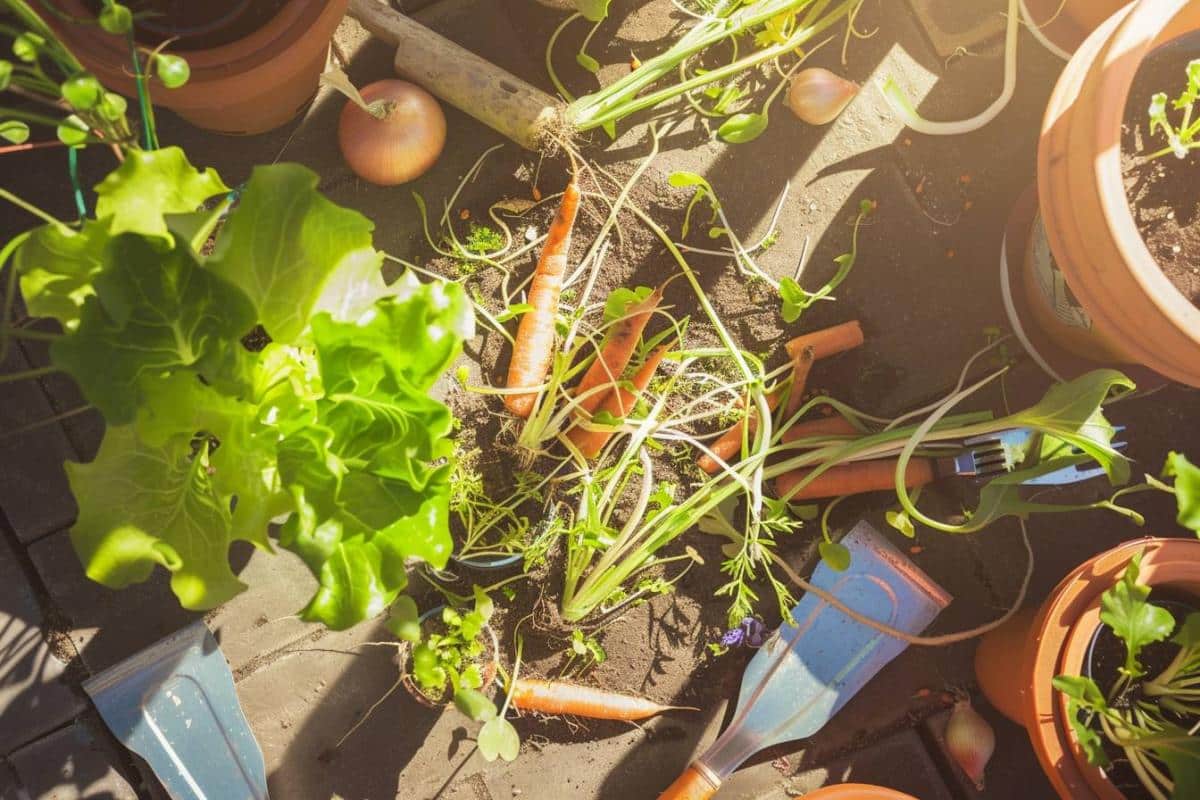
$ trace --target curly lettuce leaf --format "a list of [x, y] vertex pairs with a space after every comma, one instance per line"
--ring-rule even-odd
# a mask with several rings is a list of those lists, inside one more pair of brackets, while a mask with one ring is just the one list
[[94, 294], [93, 281], [105, 268], [104, 254], [110, 239], [109, 223], [88, 219], [80, 230], [61, 225], [47, 224], [32, 231], [28, 240], [16, 250], [13, 264], [20, 278], [21, 292], [30, 315], [57, 319], [66, 331], [78, 327], [80, 310], [87, 298]]
[[106, 253], [110, 266], [94, 280], [96, 295], [85, 301], [77, 330], [51, 345], [52, 361], [75, 377], [88, 401], [98, 408], [110, 424], [122, 425], [133, 421], [140, 403], [138, 384], [140, 378], [179, 368], [195, 369], [213, 385], [237, 391], [245, 379], [249, 355], [238, 341], [254, 324], [254, 308], [240, 290], [200, 267], [184, 244], [165, 251], [157, 250], [147, 238], [125, 234], [114, 239]]
[[1200, 535], [1200, 468], [1193, 464], [1182, 454], [1172, 451], [1168, 456], [1164, 472], [1165, 477], [1174, 478], [1173, 488], [1176, 495], [1178, 511], [1177, 520], [1180, 525]]
[[140, 440], [133, 426], [109, 426], [96, 459], [88, 464], [66, 463], [67, 474], [79, 507], [79, 517], [69, 536], [90, 578], [112, 589], [147, 580], [156, 564], [172, 572], [171, 587], [185, 609], [208, 610], [233, 597], [246, 587], [230, 570], [227, 552], [232, 539], [229, 500], [216, 493], [209, 475], [208, 445], [204, 441], [195, 446], [188, 437], [177, 437], [156, 447]]
[[180, 147], [168, 147], [155, 150], [128, 149], [122, 164], [106, 176], [94, 189], [98, 196], [94, 212], [98, 220], [109, 220], [113, 237], [127, 232], [172, 239], [164, 215], [193, 212], [205, 201], [217, 195], [225, 194], [231, 191], [211, 167], [201, 172], [192, 166]]
[[296, 163], [256, 167], [238, 204], [218, 237], [208, 268], [242, 289], [256, 307], [259, 320], [273, 340], [293, 344], [306, 329], [313, 313], [328, 310], [336, 319], [355, 317], [388, 291], [379, 271], [383, 256], [372, 247], [373, 222], [356, 211], [340, 207], [317, 192], [318, 174]]
[[1164, 640], [1171, 635], [1175, 627], [1175, 621], [1171, 613], [1165, 609], [1148, 603], [1151, 588], [1138, 582], [1142, 555], [1139, 551], [1128, 563], [1119, 581], [1102, 594], [1100, 618], [1124, 644], [1126, 649], [1125, 663], [1119, 670], [1129, 678], [1138, 678], [1145, 674], [1145, 669], [1138, 659], [1141, 651], [1147, 645]]

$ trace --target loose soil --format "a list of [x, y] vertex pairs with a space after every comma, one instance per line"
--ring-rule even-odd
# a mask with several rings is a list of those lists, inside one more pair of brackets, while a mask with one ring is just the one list
[[[1098, 683], [1102, 691], [1107, 692], [1117, 679], [1125, 658], [1125, 644], [1106, 626], [1101, 626], [1094, 637], [1091, 653], [1091, 663], [1086, 665], [1086, 674]], [[1145, 789], [1122, 751], [1101, 734], [1103, 739], [1105, 752], [1112, 763], [1105, 773], [1112, 784], [1129, 800], [1153, 800], [1153, 796]], [[1178, 651], [1178, 646], [1166, 640], [1145, 647], [1139, 657], [1149, 677], [1155, 676], [1168, 666]], [[1152, 593], [1151, 602], [1170, 611], [1178, 624], [1187, 614], [1196, 610], [1194, 598], [1176, 597], [1159, 588]], [[1112, 703], [1117, 707], [1127, 707], [1142, 698], [1140, 683], [1134, 685]], [[1176, 718], [1172, 715], [1173, 721], [1190, 728], [1196, 721]]]
[[[1147, 58], [1138, 71], [1128, 99], [1122, 139], [1122, 163], [1126, 192], [1139, 232], [1160, 267], [1173, 284], [1195, 305], [1200, 306], [1200, 195], [1195, 188], [1200, 185], [1200, 153], [1193, 152], [1183, 161], [1170, 155], [1145, 163], [1145, 155], [1158, 151], [1167, 144], [1160, 131], [1149, 136], [1147, 110], [1154, 93], [1165, 92], [1173, 101], [1186, 85], [1186, 64], [1200, 54], [1200, 36], [1193, 34], [1158, 49]], [[1169, 109], [1169, 119], [1176, 124], [1182, 113]]]
[[[172, 51], [200, 50], [225, 45], [245, 37], [261, 28], [286, 4], [287, 0], [185, 0], [133, 0], [127, 3], [135, 15], [138, 42], [154, 46], [170, 38], [179, 37], [171, 46]], [[97, 0], [88, 0], [87, 5], [97, 13], [103, 4]]]

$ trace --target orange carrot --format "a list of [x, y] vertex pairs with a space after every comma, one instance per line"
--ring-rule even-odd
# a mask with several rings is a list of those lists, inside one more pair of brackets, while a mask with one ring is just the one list
[[793, 359], [805, 346], [811, 346], [814, 351], [814, 359], [822, 359], [861, 346], [865, 340], [859, 321], [852, 321], [794, 338], [785, 345], [788, 353]]
[[[789, 498], [790, 501], [821, 499], [894, 489], [897, 459], [851, 462], [830, 468]], [[906, 487], [912, 488], [930, 483], [934, 479], [933, 462], [927, 459], [914, 458], [910, 460], [906, 470]], [[785, 473], [776, 479], [775, 485], [778, 496], [783, 499], [802, 480], [814, 470], [807, 468], [802, 468]]]
[[784, 442], [790, 442], [802, 439], [823, 436], [847, 436], [861, 433], [848, 420], [840, 416], [821, 418], [795, 424], [785, 431], [782, 438]]
[[615, 326], [596, 358], [581, 379], [575, 390], [577, 397], [592, 392], [579, 401], [578, 408], [590, 414], [600, 405], [607, 395], [604, 391], [591, 391], [605, 384], [611, 386], [623, 373], [631, 359], [648, 321], [662, 299], [661, 286], [645, 299], [628, 307], [625, 317]]
[[665, 706], [644, 698], [621, 694], [590, 687], [554, 681], [519, 678], [514, 683], [510, 703], [516, 709], [559, 715], [571, 715], [598, 719], [621, 720], [639, 720], [654, 716], [665, 711], [683, 708], [675, 706]]
[[786, 419], [791, 419], [801, 407], [806, 386], [815, 356], [815, 348], [809, 344], [798, 349], [793, 359], [792, 381], [788, 396], [788, 402], [786, 408]]
[[[751, 409], [743, 419], [731, 427], [710, 446], [710, 450], [722, 460], [727, 462], [741, 450], [743, 439], [743, 430], [747, 431], [744, 438], [751, 439], [757, 431], [758, 418], [756, 409]], [[720, 468], [720, 464], [709, 453], [704, 453], [697, 460], [697, 465], [708, 474], [715, 474]], [[769, 410], [774, 411], [780, 400], [779, 393], [773, 392], [767, 395], [766, 400]]]
[[[528, 292], [527, 302], [533, 308], [521, 317], [510, 363], [506, 384], [509, 389], [533, 389], [544, 381], [551, 365], [555, 336], [555, 320], [570, 248], [571, 235], [580, 200], [578, 184], [574, 175], [566, 189], [543, 246]], [[537, 397], [536, 390], [526, 393], [504, 395], [504, 402], [510, 412], [524, 419], [530, 415]]]
[[[617, 386], [606, 394], [597, 414], [606, 412], [613, 417], [622, 418], [633, 410], [639, 393], [647, 388], [662, 359], [676, 342], [672, 341], [656, 348], [649, 356], [633, 377], [631, 381], [636, 391]], [[575, 444], [586, 458], [595, 458], [616, 431], [610, 430], [600, 431], [587, 429], [577, 425], [567, 432], [567, 437]]]

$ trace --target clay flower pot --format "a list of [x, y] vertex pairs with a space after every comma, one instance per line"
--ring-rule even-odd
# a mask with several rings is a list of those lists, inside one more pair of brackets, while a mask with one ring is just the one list
[[1139, 65], [1153, 48], [1200, 28], [1200, 0], [1140, 0], [1119, 11], [1093, 32], [1068, 63], [1055, 89], [1043, 123], [1038, 159], [1038, 195], [1040, 214], [1027, 250], [1024, 280], [1026, 299], [1039, 326], [1062, 347], [1094, 362], [1139, 364], [1169, 379], [1200, 387], [1200, 311], [1176, 288], [1158, 266], [1139, 233], [1124, 190], [1121, 160], [1121, 136], [1127, 98]]
[[[255, 31], [233, 42], [208, 49], [178, 50], [190, 64], [191, 78], [182, 88], [169, 90], [150, 80], [153, 103], [168, 108], [199, 127], [227, 134], [251, 134], [264, 132], [290, 121], [311, 102], [317, 90], [319, 77], [325, 64], [330, 38], [343, 16], [349, 0], [288, 0], [273, 17]], [[93, 25], [73, 24], [47, 12], [44, 17], [75, 56], [107, 86], [133, 98], [137, 91], [130, 67], [130, 55], [124, 37], [108, 34]], [[54, 0], [55, 7], [73, 17], [91, 18], [93, 14], [82, 0]]]
[[1052, 688], [1051, 679], [1060, 674], [1082, 674], [1088, 647], [1099, 624], [1099, 597], [1117, 581], [1133, 554], [1144, 551], [1140, 579], [1152, 587], [1166, 587], [1200, 596], [1200, 540], [1145, 538], [1128, 542], [1087, 560], [1062, 580], [1039, 610], [1023, 612], [983, 638], [975, 654], [975, 669], [982, 691], [995, 708], [1025, 727], [1046, 775], [1064, 800], [1120, 800], [1124, 797], [1109, 783], [1100, 769], [1089, 764], [1066, 721], [1067, 699]]
[[[454, 702], [453, 694], [447, 689], [440, 698], [431, 698], [421, 688], [412, 676], [411, 662], [413, 647], [410, 645], [402, 647], [395, 659], [402, 672], [401, 684], [412, 698], [427, 708], [438, 709], [450, 706]], [[482, 674], [483, 682], [480, 691], [485, 691], [493, 685], [497, 672], [499, 658], [496, 643], [496, 634], [490, 626], [485, 625], [484, 630], [488, 635], [485, 639], [486, 648], [484, 655]], [[418, 622], [423, 625], [430, 619], [440, 614], [445, 605], [437, 605], [419, 616]]]
[[1128, 4], [1131, 0], [1022, 0], [1022, 14], [1033, 26], [1037, 26], [1037, 32], [1065, 58], [1075, 51], [1088, 35], [1113, 14]]
[[810, 800], [917, 800], [910, 795], [886, 788], [872, 785], [848, 783], [828, 786], [803, 795]]

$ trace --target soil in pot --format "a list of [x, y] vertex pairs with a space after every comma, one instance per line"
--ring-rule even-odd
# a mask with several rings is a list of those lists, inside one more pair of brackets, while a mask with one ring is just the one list
[[[249, 35], [262, 27], [286, 4], [287, 0], [206, 0], [200, 3], [193, 0], [127, 0], [126, 4], [134, 14], [138, 42], [149, 45], [155, 45], [169, 39], [177, 39], [170, 45], [173, 51], [202, 50], [226, 45]], [[103, 4], [98, 0], [87, 0], [86, 5], [97, 14]]]
[[1168, 118], [1176, 125], [1183, 114], [1170, 106], [1186, 85], [1186, 66], [1190, 60], [1200, 57], [1200, 34], [1189, 34], [1158, 49], [1148, 56], [1139, 69], [1127, 102], [1122, 141], [1122, 166], [1127, 197], [1138, 229], [1150, 252], [1167, 277], [1194, 304], [1200, 307], [1200, 194], [1195, 190], [1200, 184], [1200, 151], [1193, 151], [1183, 160], [1169, 155], [1147, 162], [1145, 156], [1166, 147], [1166, 139], [1159, 133], [1149, 135], [1147, 110], [1155, 92], [1168, 94]]
[[[1105, 625], [1097, 630], [1089, 651], [1089, 663], [1085, 665], [1085, 672], [1106, 692], [1118, 679], [1120, 667], [1124, 664], [1125, 650], [1123, 642]], [[1108, 779], [1128, 800], [1153, 800], [1153, 796], [1144, 788], [1121, 749], [1112, 744], [1107, 738], [1103, 738], [1104, 749], [1112, 764], [1105, 772]], [[1168, 666], [1178, 651], [1178, 646], [1168, 641], [1147, 645], [1138, 656], [1149, 678], [1157, 675]], [[1178, 595], [1162, 589], [1155, 589], [1149, 601], [1171, 612], [1177, 623], [1197, 609], [1194, 598]], [[1120, 697], [1113, 702], [1116, 707], [1126, 707], [1142, 699], [1140, 683], [1135, 683]], [[1196, 720], [1175, 719], [1182, 725], [1190, 727]]]

